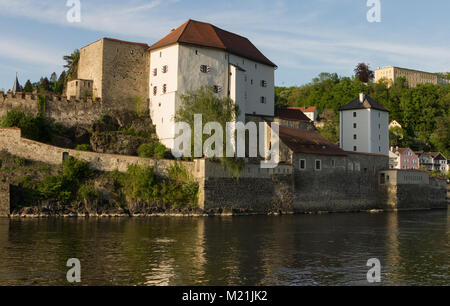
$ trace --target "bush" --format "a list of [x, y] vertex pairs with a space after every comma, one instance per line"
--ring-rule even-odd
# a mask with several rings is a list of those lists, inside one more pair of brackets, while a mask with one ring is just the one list
[[177, 163], [168, 169], [168, 178], [162, 183], [161, 190], [161, 196], [163, 201], [168, 204], [179, 207], [188, 205], [193, 206], [197, 205], [198, 193], [198, 183], [194, 181], [189, 171], [180, 164]]
[[87, 144], [80, 144], [82, 145], [77, 145], [75, 149], [81, 151], [87, 151], [92, 152], [93, 150], [91, 145]]
[[142, 167], [135, 165], [129, 166], [125, 176], [123, 184], [124, 186], [124, 192], [127, 198], [136, 201], [143, 201], [150, 202], [158, 198], [158, 188], [155, 174], [153, 168], [147, 167]]
[[48, 142], [52, 139], [55, 134], [55, 129], [53, 124], [49, 120], [42, 116], [33, 117], [26, 114], [17, 110], [13, 110], [8, 112], [0, 121], [0, 125], [6, 127], [16, 127], [21, 129], [23, 137], [34, 140], [44, 142]]
[[15, 162], [17, 165], [22, 167], [26, 165], [26, 160], [23, 158], [17, 157], [16, 159], [15, 157]]
[[152, 142], [150, 143], [146, 143], [141, 145], [138, 149], [138, 155], [139, 157], [148, 158], [157, 158], [162, 159], [168, 157], [168, 149], [162, 144], [158, 142]]
[[90, 184], [83, 184], [79, 189], [77, 195], [78, 193], [78, 196], [79, 200], [83, 201], [92, 202], [96, 200], [100, 200], [100, 202], [103, 198], [103, 195]]

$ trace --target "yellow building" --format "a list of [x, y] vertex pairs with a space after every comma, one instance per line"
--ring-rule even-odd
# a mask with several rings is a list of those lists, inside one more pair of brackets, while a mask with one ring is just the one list
[[449, 84], [450, 81], [439, 78], [436, 74], [427, 72], [397, 67], [390, 66], [386, 67], [380, 68], [375, 71], [375, 83], [382, 79], [386, 79], [390, 81], [391, 85], [398, 77], [404, 77], [407, 81], [410, 87], [416, 87], [417, 85], [424, 84], [428, 83], [438, 85], [436, 84], [442, 83]]

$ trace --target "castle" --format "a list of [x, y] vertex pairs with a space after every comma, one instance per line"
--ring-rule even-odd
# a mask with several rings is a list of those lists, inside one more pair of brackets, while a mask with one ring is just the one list
[[[241, 110], [239, 122], [279, 122], [280, 143], [279, 166], [274, 169], [261, 169], [258, 164], [247, 163], [238, 182], [221, 165], [202, 159], [183, 163], [198, 181], [200, 190], [199, 206], [207, 211], [227, 209], [258, 213], [279, 212], [356, 211], [362, 210], [447, 207], [445, 196], [445, 183], [420, 171], [405, 171], [389, 170], [389, 111], [368, 96], [363, 94], [340, 109], [340, 145], [332, 143], [316, 132], [313, 123], [298, 109], [274, 109], [274, 72], [277, 66], [266, 57], [247, 38], [225, 31], [207, 23], [190, 20], [153, 45], [104, 38], [81, 48], [77, 79], [68, 83], [67, 97], [48, 97], [44, 111], [34, 95], [9, 92], [0, 94], [0, 116], [10, 109], [17, 108], [35, 114], [40, 111], [59, 122], [68, 125], [93, 123], [101, 115], [125, 110], [134, 111], [140, 107], [148, 110], [160, 140], [169, 148], [174, 147], [175, 130], [174, 117], [184, 94], [204, 86], [211, 86], [219, 97], [231, 97]], [[169, 162], [96, 153], [89, 153], [59, 148], [22, 139], [19, 131], [0, 128], [0, 147], [10, 153], [24, 158], [58, 164], [69, 154], [87, 161], [96, 169], [106, 171], [117, 169], [124, 172], [129, 164], [154, 165], [163, 174]]]

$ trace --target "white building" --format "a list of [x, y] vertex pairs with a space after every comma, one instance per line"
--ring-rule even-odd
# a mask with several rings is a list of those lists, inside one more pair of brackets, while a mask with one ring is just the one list
[[365, 94], [361, 93], [359, 97], [353, 101], [339, 109], [340, 113], [340, 146], [343, 150], [356, 152], [389, 155], [389, 111], [380, 104]]
[[218, 96], [229, 96], [240, 107], [240, 116], [237, 121], [246, 121], [246, 115], [274, 117], [274, 71], [277, 66], [264, 56], [247, 38], [225, 31], [207, 23], [190, 20], [150, 47], [150, 111], [159, 139], [169, 148], [173, 148], [175, 135], [174, 117], [181, 102], [181, 96], [190, 91], [196, 90], [203, 86], [213, 86]]

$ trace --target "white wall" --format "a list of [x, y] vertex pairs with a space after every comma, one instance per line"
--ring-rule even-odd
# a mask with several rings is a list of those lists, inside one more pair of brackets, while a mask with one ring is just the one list
[[[346, 151], [354, 151], [354, 146], [358, 147], [356, 152], [390, 155], [389, 154], [389, 113], [380, 111], [373, 109], [359, 109], [355, 110], [351, 110], [341, 111], [341, 148]], [[358, 124], [356, 130], [353, 125], [354, 123]], [[355, 134], [357, 135], [357, 140], [353, 139]], [[356, 117], [354, 117], [354, 113], [356, 113]]]
[[[203, 86], [219, 86], [223, 89], [218, 95], [224, 97], [228, 95], [238, 104], [242, 112], [238, 120], [245, 121], [245, 114], [251, 114], [269, 116], [274, 116], [274, 67], [262, 64], [233, 55], [221, 50], [181, 44], [175, 45], [152, 51], [150, 57], [150, 105], [151, 115], [157, 131], [157, 135], [166, 146], [173, 147], [174, 125], [173, 117], [181, 103], [181, 95], [198, 89]], [[210, 67], [210, 73], [202, 73], [199, 68], [202, 64]], [[163, 75], [161, 70], [164, 65], [168, 65], [169, 72]], [[155, 85], [159, 90], [155, 97], [152, 90]], [[162, 89], [164, 84], [167, 84], [167, 93], [163, 94]], [[267, 87], [261, 87], [261, 80], [267, 81]], [[153, 77], [153, 71], [157, 67], [158, 75]], [[266, 99], [266, 103], [260, 103], [263, 95]]]

